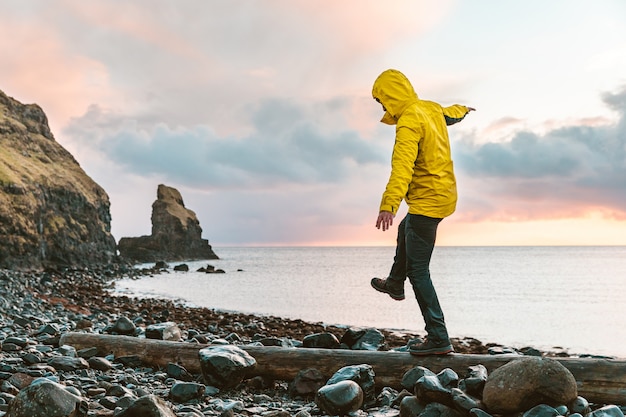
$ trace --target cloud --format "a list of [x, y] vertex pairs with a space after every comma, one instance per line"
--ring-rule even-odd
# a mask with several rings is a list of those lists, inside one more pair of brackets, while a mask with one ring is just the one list
[[164, 123], [152, 124], [126, 118], [93, 105], [83, 117], [74, 119], [63, 132], [76, 143], [97, 148], [102, 155], [129, 172], [139, 175], [157, 175], [167, 180], [206, 190], [232, 188], [249, 189], [270, 188], [286, 184], [339, 183], [371, 164], [381, 165], [387, 163], [387, 152], [378, 147], [376, 143], [362, 138], [354, 131], [346, 129], [328, 129], [324, 123], [320, 128], [315, 122], [316, 118], [334, 118], [333, 113], [343, 113], [343, 107], [350, 104], [340, 101], [303, 106], [285, 99], [267, 99], [250, 112], [252, 131], [244, 137], [220, 136], [208, 125], [198, 125], [187, 127], [172, 127]]
[[72, 116], [84, 111], [89, 104], [95, 101], [104, 102], [117, 99], [115, 92], [108, 89], [109, 75], [107, 67], [97, 60], [85, 55], [75, 55], [56, 31], [50, 30], [44, 25], [29, 25], [24, 23], [18, 13], [5, 12], [0, 4], [0, 54], [3, 58], [3, 63], [0, 67], [0, 89], [22, 102], [39, 104], [45, 109], [53, 131]]
[[510, 141], [478, 144], [477, 138], [467, 138], [454, 145], [455, 158], [460, 177], [466, 179], [474, 191], [473, 195], [468, 197], [465, 215], [479, 220], [489, 217], [512, 220], [584, 216], [592, 212], [600, 212], [607, 216], [626, 219], [626, 126], [626, 87], [619, 92], [604, 95], [603, 99], [607, 106], [618, 113], [618, 120], [610, 124], [572, 125], [551, 130], [541, 135], [528, 131], [517, 132]]
[[32, 100], [52, 109], [67, 107], [71, 103], [71, 115], [67, 111], [59, 112], [59, 124], [63, 126], [69, 118], [81, 114], [90, 103], [106, 107], [114, 104], [126, 113], [143, 114], [171, 124], [199, 124], [208, 122], [220, 132], [240, 132], [236, 116], [245, 106], [267, 96], [304, 96], [327, 97], [363, 89], [362, 79], [369, 84], [381, 69], [378, 65], [372, 73], [370, 61], [378, 59], [393, 45], [425, 32], [437, 24], [450, 9], [451, 0], [439, 2], [436, 6], [425, 0], [398, 0], [393, 7], [371, 0], [333, 3], [330, 9], [324, 2], [274, 0], [261, 3], [239, 0], [223, 2], [189, 1], [174, 5], [164, 0], [125, 2], [66, 0], [52, 3], [34, 0], [26, 5], [13, 1], [0, 3], [0, 50], [6, 58], [0, 73], [19, 93], [30, 92]]

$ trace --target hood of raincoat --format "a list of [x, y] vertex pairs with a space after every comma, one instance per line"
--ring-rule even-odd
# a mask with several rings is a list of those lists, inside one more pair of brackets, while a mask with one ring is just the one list
[[384, 107], [386, 111], [380, 122], [392, 125], [396, 124], [398, 119], [407, 107], [417, 101], [418, 97], [406, 76], [399, 71], [393, 69], [389, 69], [380, 74], [374, 83], [372, 90], [373, 98], [380, 102]]

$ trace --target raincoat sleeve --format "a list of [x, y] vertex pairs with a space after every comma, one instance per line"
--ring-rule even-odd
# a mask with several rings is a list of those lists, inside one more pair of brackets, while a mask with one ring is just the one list
[[395, 215], [403, 199], [406, 195], [413, 176], [414, 168], [418, 155], [419, 141], [424, 136], [420, 126], [411, 127], [398, 125], [396, 131], [396, 137], [392, 155], [392, 159], [391, 163], [392, 167], [390, 177], [382, 197], [379, 211], [388, 211]]
[[442, 108], [446, 123], [449, 126], [462, 121], [469, 111], [468, 107], [461, 105], [456, 104], [451, 106]]

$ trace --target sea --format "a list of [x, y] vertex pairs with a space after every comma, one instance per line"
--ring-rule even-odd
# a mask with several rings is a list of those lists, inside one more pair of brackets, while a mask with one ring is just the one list
[[[485, 343], [495, 343], [515, 348], [532, 347], [542, 350], [565, 351], [573, 355], [600, 355], [626, 359], [626, 246], [449, 247], [435, 247], [431, 264], [431, 275], [443, 309], [450, 337], [473, 337]], [[406, 300], [396, 301], [371, 289], [371, 277], [386, 277], [393, 261], [395, 247], [214, 247], [218, 260], [187, 262], [190, 272], [173, 272], [170, 264], [170, 272], [134, 279], [116, 281], [116, 292], [123, 295], [174, 299], [191, 306], [199, 306], [227, 312], [238, 312], [295, 319], [349, 327], [373, 327], [424, 334], [424, 324], [408, 279], [405, 286]], [[206, 274], [195, 270], [208, 265], [224, 270], [225, 274]]]

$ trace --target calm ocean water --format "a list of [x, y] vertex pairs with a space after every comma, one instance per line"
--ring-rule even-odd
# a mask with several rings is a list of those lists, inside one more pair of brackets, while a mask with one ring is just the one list
[[[493, 342], [516, 347], [532, 346], [541, 349], [561, 347], [573, 354], [601, 354], [626, 358], [626, 247], [436, 247], [431, 264], [431, 274], [445, 314], [451, 337], [474, 337], [486, 343]], [[396, 250], [392, 247], [277, 247], [250, 248], [216, 247], [220, 260], [189, 262], [190, 272], [173, 272], [135, 280], [122, 280], [115, 285], [119, 292], [136, 295], [182, 299], [193, 305], [223, 310], [277, 316], [331, 324], [410, 330], [423, 334], [424, 325], [409, 283], [404, 287], [408, 298], [401, 303], [373, 290], [369, 282], [373, 276], [386, 277]], [[208, 264], [225, 270], [227, 274], [208, 274], [192, 272]]]

